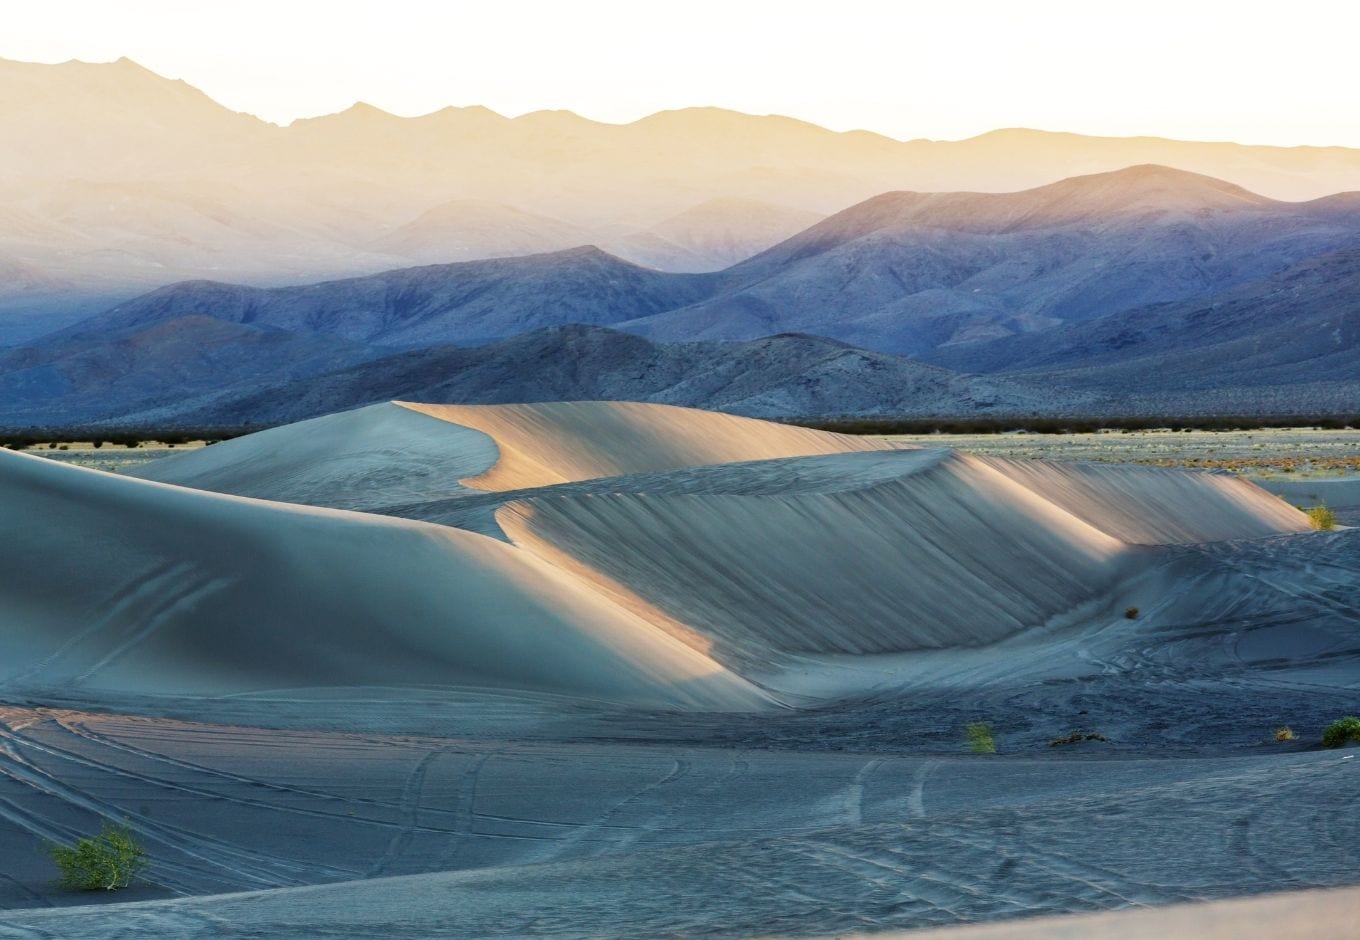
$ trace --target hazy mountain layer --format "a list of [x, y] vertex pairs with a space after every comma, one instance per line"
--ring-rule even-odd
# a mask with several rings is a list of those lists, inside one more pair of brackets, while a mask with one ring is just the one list
[[636, 266], [589, 246], [551, 254], [402, 269], [369, 276], [305, 286], [268, 289], [212, 282], [187, 282], [162, 288], [73, 327], [68, 333], [93, 333], [145, 325], [199, 313], [234, 322], [290, 331], [331, 335], [387, 345], [421, 345], [477, 342], [514, 335], [545, 326], [572, 323], [607, 324], [685, 305], [712, 294], [716, 283], [711, 276], [668, 274]]
[[[509, 259], [424, 267], [307, 286], [269, 289], [201, 282], [176, 284], [136, 299], [75, 328], [81, 330], [120, 328], [198, 313], [294, 331], [331, 333], [386, 345], [470, 344], [567, 323], [613, 325], [662, 341], [745, 340], [789, 331], [824, 335], [870, 349], [915, 356], [939, 355], [972, 370], [967, 350], [997, 338], [1046, 332], [1067, 322], [1093, 320], [1156, 303], [1201, 299], [1274, 275], [1289, 265], [1339, 249], [1360, 247], [1360, 204], [1341, 198], [1303, 204], [1279, 203], [1221, 181], [1160, 167], [1136, 167], [1012, 194], [888, 193], [852, 207], [723, 272], [710, 275], [672, 274], [641, 268], [592, 247]], [[988, 346], [1004, 358], [1004, 345]]]
[[796, 120], [702, 108], [659, 113], [626, 125], [601, 124], [567, 112], [539, 112], [510, 119], [479, 107], [453, 108], [405, 119], [366, 105], [280, 127], [226, 109], [191, 86], [159, 76], [125, 59], [113, 63], [45, 65], [0, 61], [0, 133], [8, 143], [0, 157], [0, 259], [21, 259], [24, 275], [6, 281], [0, 295], [46, 299], [114, 293], [202, 277], [260, 284], [297, 283], [430, 262], [447, 262], [596, 243], [631, 260], [671, 270], [710, 270], [769, 246], [813, 218], [887, 191], [1009, 191], [1141, 163], [1163, 164], [1218, 177], [1280, 199], [1310, 199], [1360, 187], [1360, 151], [1337, 148], [1281, 148], [1004, 130], [963, 141], [897, 141], [865, 131], [838, 133]]

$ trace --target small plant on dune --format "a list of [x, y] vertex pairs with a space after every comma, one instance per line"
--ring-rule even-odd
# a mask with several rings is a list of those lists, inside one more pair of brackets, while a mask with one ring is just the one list
[[1325, 505], [1320, 504], [1305, 510], [1314, 530], [1325, 531], [1334, 529], [1337, 521], [1335, 513]]
[[1131, 620], [1137, 618], [1140, 612], [1138, 607], [1128, 607], [1124, 613], [1124, 617]]
[[973, 753], [986, 754], [996, 754], [996, 746], [991, 728], [987, 723], [981, 722], [967, 724], [964, 730], [969, 743], [970, 749]]
[[1052, 747], [1068, 745], [1085, 741], [1108, 742], [1108, 738], [1102, 734], [1095, 732], [1071, 732], [1070, 734], [1051, 740], [1048, 746]]
[[1360, 717], [1348, 716], [1334, 722], [1324, 730], [1322, 737], [1323, 747], [1334, 748], [1349, 744], [1360, 744]]
[[50, 845], [49, 850], [54, 861], [60, 870], [62, 886], [70, 890], [114, 890], [128, 887], [147, 865], [145, 851], [127, 826], [106, 823], [98, 835], [79, 839], [74, 846]]
[[1295, 740], [1296, 736], [1290, 727], [1286, 726], [1281, 726], [1274, 731], [1274, 740], [1277, 742], [1285, 742]]

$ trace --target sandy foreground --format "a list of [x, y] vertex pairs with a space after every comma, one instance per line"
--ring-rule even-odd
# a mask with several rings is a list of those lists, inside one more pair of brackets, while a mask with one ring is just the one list
[[[943, 936], [1218, 936], [1349, 936], [1355, 893], [1301, 893], [1360, 882], [1357, 752], [1316, 746], [1327, 722], [1360, 711], [1360, 529], [1317, 533], [1291, 504], [1236, 476], [1153, 467], [1038, 462], [838, 435], [662, 406], [593, 403], [462, 407], [389, 403], [310, 421], [145, 463], [139, 480], [1, 451], [0, 682], [0, 937], [835, 936], [1000, 922]], [[99, 896], [60, 893], [42, 844], [93, 832], [102, 817], [128, 821], [154, 862], [144, 885]], [[998, 754], [970, 754], [962, 728], [988, 722]], [[1131, 908], [1159, 907], [1048, 927], [1033, 917]], [[1048, 745], [1075, 730], [1108, 740]]]

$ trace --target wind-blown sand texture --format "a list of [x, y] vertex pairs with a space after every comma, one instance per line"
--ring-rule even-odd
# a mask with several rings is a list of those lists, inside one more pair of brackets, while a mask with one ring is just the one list
[[[810, 936], [916, 928], [1354, 884], [1360, 855], [1357, 760], [1313, 745], [1323, 724], [1360, 706], [1360, 542], [1355, 529], [1313, 534], [1303, 513], [1242, 479], [1196, 471], [1015, 461], [872, 441], [663, 406], [601, 403], [469, 407], [391, 404], [321, 418], [156, 461], [138, 480], [0, 451], [4, 565], [0, 567], [0, 937], [495, 936]], [[150, 883], [81, 908], [56, 891], [40, 844], [96, 829], [100, 817], [128, 820], [151, 851]], [[1191, 936], [1204, 919], [1169, 912], [1098, 922], [1115, 937], [1158, 923], [1159, 936]], [[961, 728], [991, 722], [1000, 754], [969, 755]], [[1276, 924], [1305, 925], [1310, 908], [1274, 905]], [[1074, 730], [1102, 732], [1108, 742], [1047, 746]], [[1272, 742], [1278, 725], [1294, 727], [1296, 742]]]

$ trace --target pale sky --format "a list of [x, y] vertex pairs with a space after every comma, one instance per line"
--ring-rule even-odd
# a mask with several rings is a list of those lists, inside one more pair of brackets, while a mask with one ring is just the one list
[[1280, 144], [1333, 144], [1360, 147], [1360, 2], [1341, 0], [1070, 2], [1063, 0], [877, 0], [676, 0], [660, 3], [643, 0], [381, 0], [116, 0], [0, 0], [0, 57], [30, 61], [110, 61], [124, 55], [167, 77], [182, 78], [226, 105], [277, 122], [337, 111], [360, 99], [402, 116], [426, 113], [447, 105], [484, 105], [509, 116], [556, 107], [617, 124], [666, 108], [714, 105], [757, 114], [779, 112], [839, 130], [865, 128], [899, 138], [958, 139], [1001, 127]]

